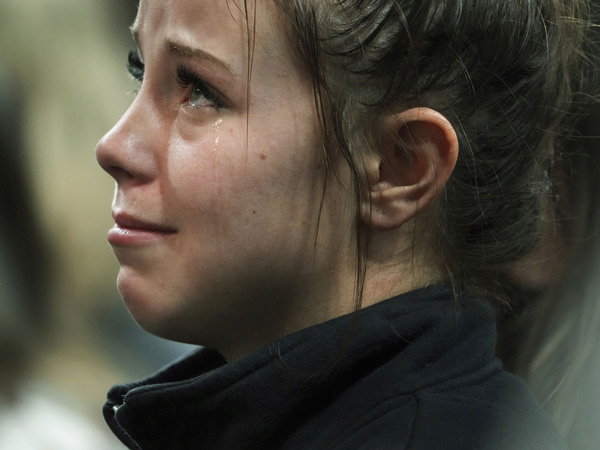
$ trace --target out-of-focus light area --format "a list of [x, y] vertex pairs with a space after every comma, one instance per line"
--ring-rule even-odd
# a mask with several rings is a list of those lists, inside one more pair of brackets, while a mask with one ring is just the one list
[[113, 384], [144, 376], [188, 349], [151, 336], [141, 331], [125, 310], [114, 285], [118, 266], [105, 235], [112, 224], [110, 205], [114, 184], [95, 162], [94, 149], [98, 140], [119, 119], [133, 98], [134, 82], [128, 78], [124, 63], [132, 43], [128, 28], [136, 15], [136, 0], [1, 0], [0, 5], [0, 449], [89, 449], [122, 448], [109, 432], [100, 414], [106, 391]]

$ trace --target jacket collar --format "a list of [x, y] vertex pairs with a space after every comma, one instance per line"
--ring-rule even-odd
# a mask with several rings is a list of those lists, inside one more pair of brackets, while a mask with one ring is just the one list
[[405, 294], [369, 307], [354, 315], [348, 315], [302, 330], [231, 363], [227, 363], [215, 350], [202, 348], [141, 382], [116, 386], [110, 390], [104, 409], [105, 419], [117, 436], [132, 449], [186, 448], [193, 442], [204, 448], [271, 448], [286, 439], [296, 426], [324, 407], [357, 381], [371, 380], [376, 386], [393, 378], [393, 385], [374, 390], [373, 395], [406, 395], [440, 383], [444, 380], [479, 370], [493, 359], [496, 339], [494, 317], [491, 307], [484, 301], [469, 301], [457, 306], [449, 290], [438, 285]]

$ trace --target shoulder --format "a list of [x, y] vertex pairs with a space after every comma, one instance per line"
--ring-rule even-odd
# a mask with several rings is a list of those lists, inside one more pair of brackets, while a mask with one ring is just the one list
[[376, 448], [381, 449], [427, 449], [431, 448], [462, 449], [466, 448], [479, 449], [562, 449], [566, 448], [552, 423], [538, 404], [529, 390], [521, 380], [505, 372], [501, 372], [482, 383], [448, 390], [426, 390], [391, 401], [389, 411], [383, 411], [362, 427], [349, 434], [337, 448], [344, 449]]
[[429, 449], [433, 448], [456, 449], [564, 449], [564, 444], [554, 427], [522, 381], [506, 372], [502, 371], [482, 382], [447, 388], [438, 386], [408, 394], [390, 396], [386, 401], [371, 403], [371, 407], [359, 411], [331, 406], [329, 412], [336, 411], [311, 424], [305, 424], [303, 436], [296, 435], [295, 444], [303, 443], [297, 448], [360, 449]]

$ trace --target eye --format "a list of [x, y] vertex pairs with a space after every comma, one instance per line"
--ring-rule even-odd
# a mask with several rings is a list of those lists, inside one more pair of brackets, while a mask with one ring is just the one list
[[143, 81], [145, 69], [145, 66], [140, 56], [138, 51], [130, 50], [128, 55], [127, 68], [128, 72], [134, 79], [140, 83]]
[[217, 90], [212, 87], [205, 82], [191, 69], [183, 65], [179, 65], [177, 71], [177, 79], [178, 83], [181, 87], [189, 90], [189, 96], [187, 100], [188, 104], [194, 108], [212, 107], [219, 109], [224, 108], [228, 105], [225, 97]]

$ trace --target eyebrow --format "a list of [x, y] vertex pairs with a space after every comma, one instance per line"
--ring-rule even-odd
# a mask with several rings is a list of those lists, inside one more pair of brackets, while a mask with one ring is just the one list
[[[203, 59], [208, 61], [211, 63], [221, 67], [231, 74], [235, 76], [235, 72], [230, 65], [210, 53], [198, 48], [193, 48], [183, 44], [170, 40], [166, 40], [164, 46], [168, 53], [179, 57], [195, 59]], [[139, 49], [139, 33], [134, 23], [134, 25], [129, 28], [134, 41]]]
[[208, 61], [211, 63], [221, 67], [227, 71], [232, 75], [236, 75], [231, 66], [222, 60], [210, 53], [198, 48], [193, 48], [177, 42], [168, 40], [164, 44], [167, 51], [173, 55], [185, 58], [198, 59], [203, 59]]

